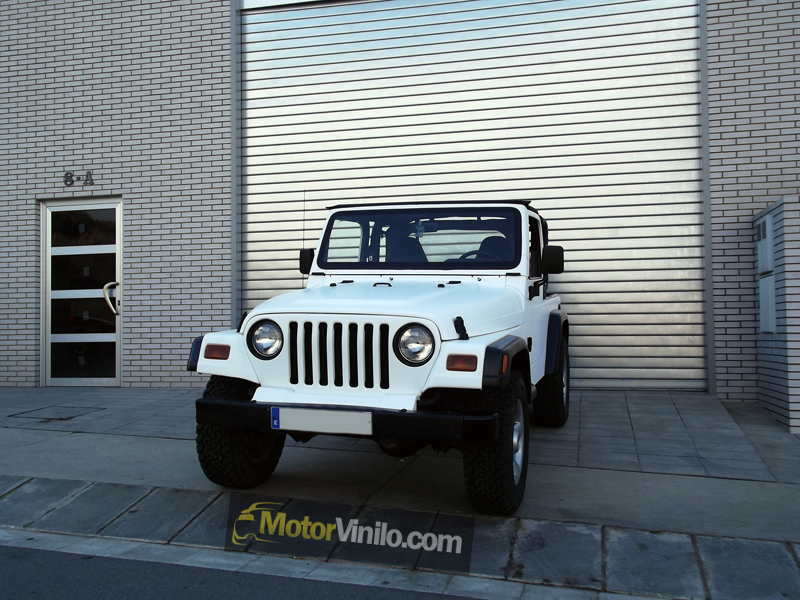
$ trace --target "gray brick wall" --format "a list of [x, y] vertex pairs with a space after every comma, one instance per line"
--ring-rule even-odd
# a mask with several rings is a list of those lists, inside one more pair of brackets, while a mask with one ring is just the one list
[[[0, 385], [38, 385], [40, 381], [39, 350], [40, 324], [40, 200], [116, 196], [123, 201], [123, 386], [181, 386], [201, 384], [200, 377], [184, 371], [188, 345], [193, 335], [230, 326], [230, 66], [229, 3], [221, 0], [143, 1], [26, 1], [0, 2], [0, 235], [3, 241], [0, 258]], [[66, 188], [61, 179], [65, 170], [92, 170], [96, 186]]]
[[754, 215], [781, 197], [798, 193], [798, 151], [800, 127], [798, 120], [798, 82], [800, 78], [800, 2], [727, 1], [707, 3], [710, 182], [717, 391], [720, 398], [751, 400], [757, 397], [757, 291], [755, 281], [755, 258], [752, 222]]

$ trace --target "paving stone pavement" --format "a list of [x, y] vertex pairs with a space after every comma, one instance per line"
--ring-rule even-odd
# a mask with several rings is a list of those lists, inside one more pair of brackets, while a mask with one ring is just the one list
[[655, 473], [692, 475], [761, 481], [800, 483], [800, 439], [774, 420], [755, 403], [721, 403], [713, 396], [703, 393], [630, 391], [582, 391], [572, 395], [569, 421], [564, 428], [555, 430], [534, 427], [531, 434], [531, 463]]
[[[335, 541], [296, 559], [262, 551], [232, 552], [224, 548], [231, 493], [188, 474], [180, 487], [165, 485], [133, 457], [125, 481], [91, 479], [85, 473], [109, 473], [100, 455], [96, 465], [77, 465], [62, 477], [28, 475], [0, 457], [0, 544], [215, 568], [483, 598], [589, 599], [684, 598], [711, 600], [800, 597], [800, 537], [787, 521], [787, 535], [771, 537], [773, 529], [737, 537], [700, 528], [683, 530], [621, 526], [625, 519], [591, 522], [575, 511], [544, 519], [536, 508], [510, 518], [476, 516], [469, 574], [429, 567], [417, 556], [397, 565], [368, 564]], [[561, 430], [534, 429], [531, 434], [531, 466], [552, 467], [554, 476], [566, 478], [616, 472], [642, 485], [655, 481], [720, 481], [759, 511], [800, 503], [800, 441], [753, 403], [721, 403], [710, 395], [689, 393], [581, 391], [573, 394], [570, 422]], [[40, 448], [75, 448], [91, 442], [92, 452], [141, 448], [137, 438], [157, 447], [176, 474], [197, 464], [193, 456], [195, 389], [0, 389], [0, 451], [35, 456]], [[402, 500], [417, 496], [436, 506], [439, 495], [452, 514], [470, 514], [459, 501], [464, 482], [443, 480], [441, 464], [454, 462], [423, 450], [421, 461], [398, 461], [382, 456], [373, 442], [321, 436], [304, 445], [290, 444], [299, 453], [338, 452], [388, 475], [366, 495], [313, 497], [319, 488], [305, 488], [303, 479], [288, 472], [276, 498], [281, 504], [310, 507], [338, 502], [343, 515], [362, 515], [366, 521], [387, 520], [415, 506], [382, 504], [407, 481], [435, 479], [430, 488], [403, 490]], [[423, 529], [450, 517], [447, 511], [420, 514]], [[647, 491], [632, 487], [618, 490], [621, 500]], [[770, 490], [781, 494], [781, 502], [770, 503]], [[708, 519], [700, 509], [685, 519]], [[306, 495], [293, 498], [292, 489]]]

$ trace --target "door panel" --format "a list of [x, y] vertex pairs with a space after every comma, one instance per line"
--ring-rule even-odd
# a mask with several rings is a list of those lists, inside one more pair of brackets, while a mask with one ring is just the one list
[[[116, 379], [117, 375], [115, 355], [117, 346], [115, 342], [52, 342], [51, 347], [51, 368], [50, 373], [51, 385], [71, 385], [57, 380], [64, 378], [82, 381], [75, 385], [107, 385], [106, 379]], [[100, 381], [87, 381], [93, 379]]]
[[120, 281], [121, 204], [117, 202], [68, 204], [60, 202], [44, 206], [45, 239], [44, 274], [45, 380], [47, 386], [72, 385], [120, 385], [120, 316], [111, 309], [120, 305], [120, 285], [115, 285], [109, 292], [111, 307], [104, 297], [103, 287]]
[[[107, 254], [99, 254], [55, 255], [51, 256], [51, 285], [53, 290], [77, 290], [102, 289], [103, 285], [110, 281], [116, 281], [117, 274], [116, 263], [116, 253], [113, 245]], [[92, 251], [97, 252], [96, 248], [92, 247]]]
[[115, 245], [117, 236], [116, 208], [73, 210], [63, 210], [52, 207], [52, 231], [51, 244], [52, 248], [67, 246], [82, 246]]

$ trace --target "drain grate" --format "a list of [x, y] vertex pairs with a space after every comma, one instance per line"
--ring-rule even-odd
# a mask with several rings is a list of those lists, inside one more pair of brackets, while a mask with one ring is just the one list
[[37, 419], [60, 420], [68, 420], [80, 416], [104, 410], [104, 408], [82, 407], [58, 406], [50, 406], [29, 411], [8, 415], [9, 417], [13, 417]]

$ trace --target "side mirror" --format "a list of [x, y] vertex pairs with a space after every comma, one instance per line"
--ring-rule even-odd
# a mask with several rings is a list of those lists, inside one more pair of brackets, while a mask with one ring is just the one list
[[548, 245], [543, 248], [542, 255], [542, 261], [541, 268], [543, 275], [556, 274], [560, 274], [564, 272], [564, 251], [562, 246]]
[[306, 249], [301, 249], [299, 256], [299, 269], [302, 274], [308, 275], [311, 271], [312, 266], [315, 254], [315, 249], [311, 248]]

